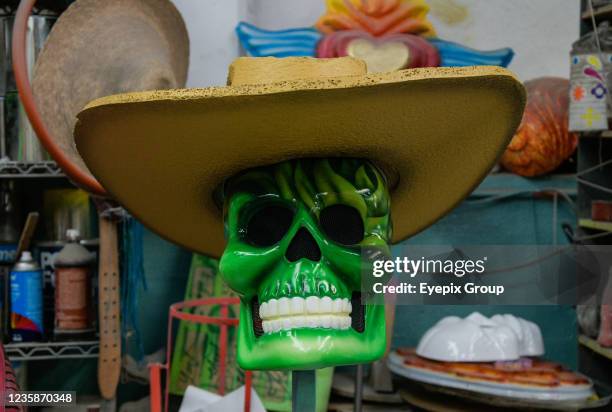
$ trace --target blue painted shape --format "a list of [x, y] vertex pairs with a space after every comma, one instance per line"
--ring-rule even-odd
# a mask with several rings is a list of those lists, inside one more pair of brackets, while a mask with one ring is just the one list
[[240, 22], [237, 26], [235, 30], [242, 46], [249, 56], [258, 57], [270, 56], [277, 57], [305, 56], [310, 57], [315, 56], [316, 52], [316, 47], [322, 36], [315, 28], [299, 28], [276, 31], [264, 30], [245, 22]]
[[441, 59], [441, 67], [455, 67], [481, 65], [489, 65], [507, 67], [510, 63], [514, 55], [514, 51], [510, 48], [506, 48], [490, 51], [480, 51], [452, 42], [436, 38], [428, 38], [427, 40], [431, 43], [438, 49]]
[[[323, 35], [312, 27], [288, 29], [276, 31], [262, 29], [245, 22], [240, 22], [235, 30], [242, 46], [249, 56], [258, 57], [270, 56], [277, 57], [305, 56], [310, 57], [316, 56], [316, 47]], [[480, 51], [452, 42], [436, 38], [427, 38], [439, 51], [441, 59], [441, 66], [450, 67], [460, 66], [489, 65], [507, 67], [514, 56], [514, 50], [506, 48], [490, 51]]]

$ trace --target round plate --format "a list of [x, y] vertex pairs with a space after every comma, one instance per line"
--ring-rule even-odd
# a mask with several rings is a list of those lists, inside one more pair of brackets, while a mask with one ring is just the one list
[[412, 380], [424, 383], [502, 397], [519, 399], [560, 402], [569, 401], [584, 400], [594, 395], [591, 383], [584, 385], [566, 386], [554, 388], [480, 381], [471, 379], [461, 378], [445, 373], [425, 370], [405, 365], [401, 356], [394, 352], [389, 355], [388, 364], [391, 371]]

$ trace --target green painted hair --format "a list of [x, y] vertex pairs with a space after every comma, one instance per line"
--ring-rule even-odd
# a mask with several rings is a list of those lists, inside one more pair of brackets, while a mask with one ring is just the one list
[[344, 158], [315, 159], [299, 159], [286, 161], [273, 165], [250, 169], [228, 180], [225, 185], [224, 198], [226, 202], [237, 192], [247, 192], [257, 196], [276, 195], [283, 199], [291, 201], [299, 200], [317, 217], [323, 208], [336, 204], [344, 204], [354, 207], [360, 214], [364, 222], [366, 236], [377, 235], [387, 241], [391, 238], [390, 211], [390, 199], [384, 174], [372, 163], [364, 159]]

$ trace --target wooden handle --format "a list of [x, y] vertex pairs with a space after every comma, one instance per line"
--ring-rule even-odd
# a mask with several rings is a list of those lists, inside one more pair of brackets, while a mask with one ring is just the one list
[[17, 251], [15, 259], [19, 261], [22, 251], [28, 250], [38, 222], [39, 216], [39, 212], [29, 212], [28, 215], [18, 243]]
[[98, 363], [98, 383], [101, 395], [106, 399], [114, 399], [119, 380], [121, 368], [121, 341], [120, 318], [119, 269], [117, 222], [111, 219], [99, 217], [99, 236], [100, 240], [99, 255], [99, 280], [98, 284], [99, 308], [100, 349]]

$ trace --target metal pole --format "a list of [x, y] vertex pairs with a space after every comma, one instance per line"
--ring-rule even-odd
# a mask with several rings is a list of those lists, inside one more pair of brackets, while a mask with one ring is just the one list
[[308, 370], [304, 371], [292, 371], [292, 412], [315, 412], [316, 408], [316, 395], [315, 374], [315, 370]]
[[363, 383], [364, 373], [364, 368], [363, 364], [357, 364], [356, 368], [354, 398], [354, 412], [361, 412], [362, 410]]

